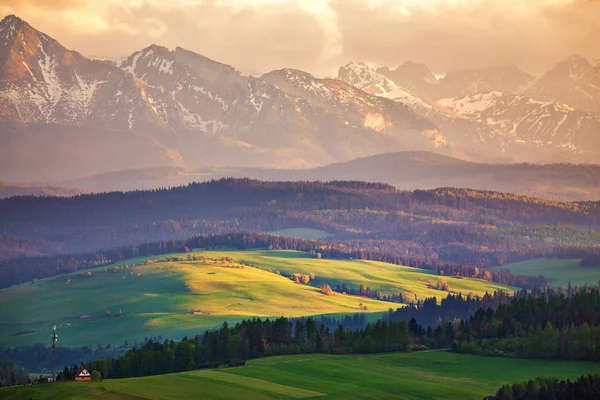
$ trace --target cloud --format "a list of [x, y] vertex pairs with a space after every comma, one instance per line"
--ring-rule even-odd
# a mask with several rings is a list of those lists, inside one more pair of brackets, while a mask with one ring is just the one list
[[572, 53], [580, 53], [592, 58], [600, 58], [600, 46], [596, 44], [600, 31], [600, 0], [301, 0], [173, 0], [168, 2], [156, 0], [1, 0], [0, 13], [15, 13], [68, 47], [85, 54], [124, 56], [154, 43], [171, 47], [180, 46], [236, 67], [247, 73], [256, 73], [284, 67], [304, 69], [320, 76], [333, 74], [342, 63], [353, 60], [393, 66], [408, 60], [424, 62], [435, 72], [502, 64], [516, 64], [532, 72], [541, 72]]
[[541, 72], [569, 54], [577, 52], [596, 57], [600, 48], [588, 38], [599, 37], [600, 2], [596, 1], [487, 0], [459, 1], [431, 1], [428, 8], [416, 5], [407, 7], [401, 12], [390, 11], [389, 2], [381, 2], [375, 5], [353, 0], [337, 0], [331, 4], [337, 16], [341, 36], [342, 58], [349, 60], [365, 60], [380, 64], [396, 65], [407, 60], [426, 62], [435, 72], [446, 72], [457, 69], [485, 67], [491, 65], [515, 64], [531, 72]]
[[213, 59], [233, 65], [243, 71], [250, 73], [265, 72], [275, 68], [291, 67], [321, 72], [318, 66], [330, 49], [335, 47], [317, 16], [292, 2], [265, 2], [256, 6], [238, 2], [211, 1], [195, 2], [177, 1], [168, 3], [155, 1], [107, 2], [64, 0], [63, 7], [42, 8], [46, 2], [29, 0], [31, 5], [15, 1], [0, 11], [13, 12], [25, 19], [35, 27], [54, 37], [66, 46], [84, 54], [105, 55], [126, 55], [154, 43], [172, 48], [178, 46], [200, 53]]

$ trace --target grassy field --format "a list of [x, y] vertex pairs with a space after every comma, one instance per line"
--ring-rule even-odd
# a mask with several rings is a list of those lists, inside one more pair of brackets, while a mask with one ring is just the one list
[[554, 376], [562, 379], [575, 378], [583, 374], [600, 373], [600, 365], [591, 363], [543, 361], [484, 357], [434, 351], [421, 353], [358, 356], [306, 355], [273, 357], [249, 361], [245, 367], [206, 370], [159, 376], [105, 381], [101, 383], [85, 382], [70, 382], [0, 390], [0, 398], [9, 400], [26, 399], [76, 399], [100, 396], [104, 400], [149, 399], [155, 400], [200, 398], [209, 399], [296, 399], [325, 397], [329, 399], [471, 399], [478, 400], [487, 395], [492, 395], [502, 384], [524, 381], [539, 376]]
[[580, 267], [580, 259], [536, 259], [520, 262], [512, 263], [492, 268], [495, 270], [509, 270], [514, 273], [519, 274], [536, 276], [542, 274], [554, 286], [562, 286], [567, 287], [569, 280], [573, 286], [583, 286], [586, 282], [596, 285], [600, 279], [600, 266], [596, 267]]
[[[362, 302], [370, 312], [388, 311], [391, 303], [344, 295], [324, 296], [316, 287], [296, 284], [288, 278], [262, 270], [225, 261], [199, 260], [195, 261], [161, 262], [148, 265], [138, 265], [127, 268], [98, 268], [85, 273], [47, 279], [6, 289], [0, 291], [0, 303], [18, 305], [18, 307], [1, 307], [0, 312], [0, 346], [28, 344], [47, 340], [50, 326], [55, 322], [59, 324], [59, 341], [64, 346], [112, 344], [142, 339], [146, 336], [180, 337], [186, 334], [194, 334], [203, 329], [219, 326], [224, 320], [235, 322], [251, 316], [274, 317], [293, 317], [326, 314], [352, 314], [364, 311], [358, 306]], [[192, 315], [189, 310], [199, 310], [200, 314]], [[111, 316], [105, 318], [105, 310], [110, 310]]]
[[511, 291], [515, 289], [487, 281], [475, 279], [466, 279], [440, 276], [433, 271], [395, 265], [376, 261], [356, 260], [331, 260], [308, 257], [306, 253], [295, 251], [243, 250], [245, 251], [206, 251], [205, 254], [211, 257], [230, 257], [237, 261], [251, 264], [270, 271], [289, 274], [293, 273], [314, 274], [316, 278], [313, 283], [318, 286], [323, 283], [327, 283], [333, 287], [345, 283], [354, 288], [358, 288], [360, 284], [375, 290], [379, 290], [384, 294], [402, 293], [407, 301], [412, 301], [434, 296], [440, 299], [447, 296], [447, 292], [435, 289], [435, 285], [442, 280], [447, 281], [451, 292], [457, 293], [481, 295], [501, 289]]
[[307, 228], [290, 228], [286, 229], [281, 229], [276, 231], [268, 232], [270, 234], [274, 235], [278, 235], [288, 237], [294, 237], [307, 240], [316, 240], [321, 239], [332, 236], [334, 235], [330, 233], [325, 231], [315, 229]]
[[[334, 287], [344, 282], [357, 289], [360, 283], [387, 294], [402, 292], [407, 300], [436, 296], [441, 299], [448, 293], [432, 288], [443, 279], [447, 280], [451, 291], [481, 295], [488, 291], [507, 288], [487, 281], [441, 277], [429, 271], [378, 262], [355, 260], [329, 260], [312, 258], [303, 252], [254, 250], [250, 251], [201, 251], [192, 253], [205, 260], [160, 262], [144, 265], [145, 259], [136, 259], [71, 275], [51, 278], [0, 290], [0, 304], [12, 304], [16, 307], [0, 307], [0, 346], [19, 346], [48, 341], [51, 324], [59, 324], [59, 344], [68, 347], [87, 345], [132, 343], [148, 337], [179, 338], [221, 325], [224, 320], [233, 323], [252, 316], [271, 317], [293, 317], [317, 315], [345, 315], [367, 311], [369, 320], [374, 320], [390, 308], [398, 308], [399, 304], [340, 294], [325, 297], [317, 288], [325, 281]], [[316, 277], [311, 286], [297, 284], [276, 273], [314, 273]], [[241, 266], [244, 261], [260, 268]], [[199, 310], [199, 314], [191, 315], [190, 310]], [[366, 311], [359, 307], [360, 302], [367, 307]], [[110, 310], [110, 317], [105, 317], [105, 310]], [[224, 261], [227, 256], [234, 261]]]

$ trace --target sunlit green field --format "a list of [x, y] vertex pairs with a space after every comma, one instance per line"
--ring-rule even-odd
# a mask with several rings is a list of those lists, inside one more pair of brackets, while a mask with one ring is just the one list
[[443, 280], [448, 282], [450, 292], [456, 293], [481, 295], [501, 289], [511, 291], [515, 289], [487, 281], [475, 279], [466, 279], [441, 276], [432, 271], [374, 261], [358, 260], [337, 260], [317, 259], [308, 257], [306, 253], [295, 251], [277, 251], [255, 250], [233, 251], [208, 251], [204, 253], [212, 257], [230, 257], [239, 262], [243, 262], [258, 266], [262, 269], [289, 274], [294, 272], [308, 274], [312, 273], [316, 276], [315, 284], [327, 283], [333, 287], [345, 283], [351, 287], [356, 288], [361, 284], [374, 290], [379, 290], [384, 294], [402, 293], [406, 300], [410, 302], [429, 297], [436, 297], [440, 299], [447, 296], [447, 292], [434, 289], [437, 283]]
[[594, 267], [580, 267], [580, 259], [536, 259], [520, 262], [512, 263], [492, 268], [496, 270], [508, 270], [517, 274], [537, 276], [541, 274], [554, 286], [562, 286], [567, 287], [569, 280], [573, 286], [583, 286], [586, 282], [596, 285], [600, 279], [600, 266]]
[[159, 376], [105, 381], [101, 383], [85, 382], [73, 382], [50, 384], [0, 390], [0, 397], [4, 399], [76, 399], [94, 397], [109, 400], [142, 398], [147, 399], [292, 399], [325, 397], [329, 399], [470, 399], [479, 400], [485, 396], [494, 394], [502, 384], [525, 381], [538, 376], [554, 376], [562, 379], [575, 378], [583, 374], [600, 373], [600, 365], [591, 363], [526, 360], [502, 358], [491, 358], [438, 351], [404, 354], [400, 353], [363, 356], [337, 356], [320, 354], [274, 357], [249, 361], [245, 367], [206, 370]]
[[[50, 326], [55, 322], [59, 324], [59, 343], [64, 346], [91, 345], [139, 341], [147, 336], [180, 337], [186, 334], [198, 333], [203, 329], [216, 327], [225, 320], [236, 321], [253, 316], [270, 317], [293, 317], [324, 314], [351, 314], [364, 312], [358, 304], [366, 305], [369, 312], [387, 311], [391, 303], [339, 294], [332, 296], [323, 295], [318, 288], [294, 283], [288, 278], [259, 269], [222, 261], [191, 261], [187, 262], [163, 262], [147, 265], [138, 265], [116, 271], [112, 267], [92, 270], [90, 276], [85, 273], [43, 280], [0, 291], [0, 303], [12, 304], [16, 307], [3, 307], [0, 311], [1, 328], [0, 345], [18, 345], [47, 341]], [[110, 310], [110, 317], [105, 316], [105, 310]], [[197, 314], [190, 314], [191, 310], [196, 310]]]
[[[51, 278], [0, 290], [0, 303], [12, 306], [0, 308], [0, 346], [19, 346], [48, 341], [51, 324], [58, 324], [60, 345], [69, 347], [87, 345], [95, 348], [99, 343], [117, 345], [142, 340], [146, 337], [180, 338], [185, 335], [194, 335], [205, 329], [220, 326], [224, 320], [233, 323], [252, 316], [269, 317], [291, 317], [325, 315], [347, 315], [362, 312], [367, 314], [372, 321], [390, 308], [398, 308], [400, 304], [341, 294], [326, 297], [318, 288], [325, 281], [333, 287], [343, 283], [356, 288], [361, 284], [388, 294], [401, 292], [408, 301], [436, 296], [440, 299], [449, 293], [433, 288], [442, 279], [446, 279], [452, 292], [483, 294], [488, 291], [507, 288], [487, 281], [441, 277], [429, 271], [377, 262], [357, 260], [329, 260], [312, 258], [303, 252], [254, 250], [250, 251], [198, 251], [192, 255], [203, 256], [205, 260], [157, 262], [145, 265], [145, 259], [128, 260], [119, 264], [70, 275]], [[297, 284], [281, 274], [302, 273], [316, 275], [310, 285]], [[243, 261], [259, 268], [243, 266]], [[174, 255], [152, 257], [158, 259]], [[225, 256], [234, 261], [224, 261]]]

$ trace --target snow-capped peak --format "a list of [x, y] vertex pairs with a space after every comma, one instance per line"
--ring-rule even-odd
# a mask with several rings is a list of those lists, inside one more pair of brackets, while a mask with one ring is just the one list
[[338, 79], [350, 84], [361, 89], [363, 89], [385, 78], [384, 76], [378, 73], [363, 62], [350, 62], [339, 68], [338, 73]]
[[432, 106], [402, 87], [392, 80], [379, 73], [364, 63], [360, 62], [359, 63], [351, 62], [339, 68], [338, 79], [343, 81], [376, 96], [383, 97], [394, 100], [407, 105], [412, 108], [425, 108], [429, 110]]
[[7, 45], [13, 41], [23, 22], [21, 19], [14, 15], [9, 15], [0, 21], [0, 41], [5, 45]]

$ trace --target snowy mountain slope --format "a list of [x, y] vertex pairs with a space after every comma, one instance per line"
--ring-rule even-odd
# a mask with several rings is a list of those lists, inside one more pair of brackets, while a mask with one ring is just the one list
[[[377, 72], [363, 63], [348, 63], [339, 69], [338, 78], [352, 84], [369, 93], [388, 98], [403, 104], [412, 109], [418, 114], [432, 121], [441, 129], [451, 146], [469, 152], [462, 157], [490, 160], [532, 161], [530, 150], [539, 147], [534, 142], [530, 143], [513, 132], [507, 130], [500, 126], [495, 126], [462, 115], [446, 105], [428, 98], [415, 95], [389, 78]], [[548, 157], [550, 153], [538, 152], [535, 156]], [[472, 156], [477, 153], [480, 158]]]
[[84, 125], [91, 124], [111, 129], [125, 129], [133, 116], [147, 118], [152, 112], [141, 99], [134, 79], [116, 67], [92, 61], [75, 52], [66, 49], [52, 38], [34, 29], [25, 22], [13, 16], [8, 16], [0, 24], [0, 40], [3, 40], [0, 52], [0, 99], [1, 115], [27, 123], [48, 123]]
[[600, 65], [593, 66], [589, 61], [582, 57], [577, 55], [573, 55], [560, 63], [554, 68], [546, 73], [524, 92], [524, 94], [534, 99], [554, 102], [564, 103], [579, 109], [594, 112], [600, 115]]
[[287, 94], [301, 98], [306, 99], [311, 106], [318, 108], [326, 115], [337, 118], [351, 130], [368, 129], [399, 142], [406, 148], [423, 149], [431, 149], [442, 148], [446, 146], [446, 139], [436, 126], [426, 119], [421, 117], [403, 105], [368, 93], [339, 80], [329, 79], [318, 79], [305, 72], [292, 69], [283, 69], [265, 74], [261, 78], [277, 87]]
[[[259, 78], [243, 76], [233, 68], [180, 48], [171, 51], [158, 46], [152, 46], [132, 55], [121, 64], [122, 69], [135, 75], [143, 89], [146, 97], [163, 123], [175, 131], [199, 132], [243, 143], [253, 149], [265, 149], [294, 161], [292, 165], [301, 166], [318, 165], [354, 157], [358, 154], [375, 154], [387, 148], [403, 149], [415, 146], [431, 150], [435, 145], [426, 140], [422, 144], [411, 139], [422, 137], [422, 130], [434, 131], [436, 127], [409, 111], [391, 102], [392, 108], [399, 108], [403, 112], [394, 120], [384, 118], [378, 111], [380, 99], [364, 93], [347, 101], [350, 105], [336, 113], [330, 112], [335, 108], [336, 90], [328, 87], [308, 74], [288, 69], [288, 77], [307, 78], [288, 81], [290, 87], [296, 88], [294, 94], [266, 78], [274, 73]], [[354, 118], [358, 123], [347, 123]], [[322, 101], [312, 101], [317, 97]], [[363, 113], [356, 112], [359, 107]]]
[[441, 104], [470, 119], [490, 125], [512, 133], [539, 146], [550, 146], [558, 149], [570, 151], [578, 155], [581, 161], [589, 161], [600, 160], [600, 116], [594, 113], [578, 110], [564, 104], [549, 102], [536, 101], [524, 96], [495, 92], [491, 92], [452, 99], [439, 100]]

